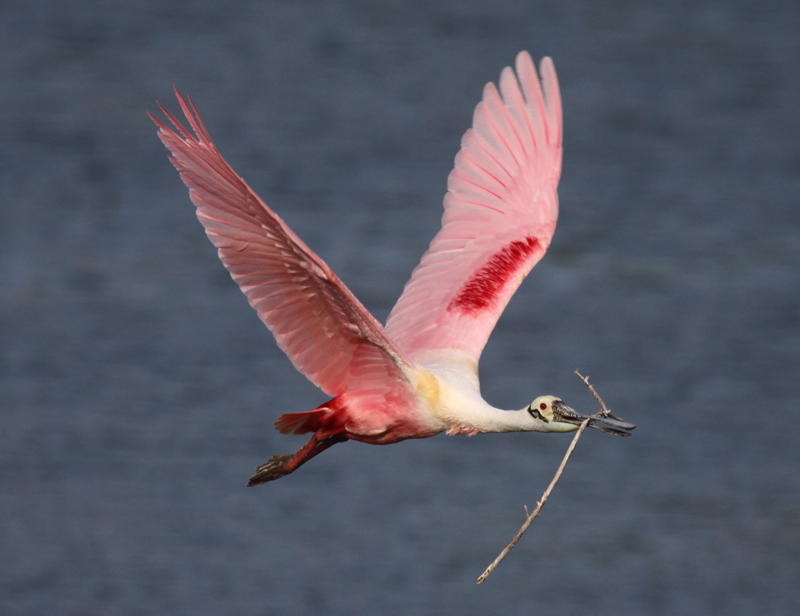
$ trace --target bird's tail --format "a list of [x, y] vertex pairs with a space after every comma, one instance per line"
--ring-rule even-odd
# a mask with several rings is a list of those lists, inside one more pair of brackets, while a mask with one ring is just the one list
[[277, 430], [284, 434], [297, 434], [297, 435], [316, 432], [322, 428], [330, 430], [341, 426], [342, 422], [339, 421], [341, 413], [336, 404], [336, 398], [310, 411], [291, 413], [287, 413], [280, 416], [274, 424]]
[[327, 411], [327, 409], [315, 409], [310, 411], [284, 414], [279, 417], [275, 423], [276, 429], [285, 434], [303, 434], [317, 431], [322, 425], [322, 417]]

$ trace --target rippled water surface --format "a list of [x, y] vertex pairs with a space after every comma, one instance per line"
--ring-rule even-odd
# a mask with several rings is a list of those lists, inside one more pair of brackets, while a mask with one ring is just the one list
[[[790, 3], [734, 2], [340, 2], [104, 2], [9, 2], [0, 7], [0, 606], [2, 614], [256, 614], [561, 614], [800, 614], [800, 431], [797, 420], [800, 284], [800, 11]], [[252, 469], [273, 454], [295, 451], [304, 440], [277, 434], [271, 424], [283, 412], [311, 409], [326, 398], [293, 369], [220, 265], [145, 113], [159, 100], [175, 111], [173, 83], [193, 97], [218, 145], [234, 166], [382, 320], [439, 224], [447, 175], [484, 83], [494, 80], [520, 49], [555, 58], [566, 114], [560, 224], [548, 255], [527, 279], [499, 324], [481, 363], [484, 396], [497, 406], [517, 409], [539, 394], [556, 393], [577, 409], [593, 413], [596, 404], [572, 370], [588, 373], [613, 410], [640, 426], [630, 440], [587, 433], [542, 517], [484, 586], [474, 580], [514, 533], [551, 478], [570, 436], [528, 434], [429, 439], [380, 448], [351, 442], [335, 447], [288, 478], [253, 490], [244, 487]]]

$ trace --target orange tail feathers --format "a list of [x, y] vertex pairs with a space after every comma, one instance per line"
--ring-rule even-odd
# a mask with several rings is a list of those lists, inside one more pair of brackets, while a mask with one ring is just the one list
[[328, 409], [316, 409], [310, 411], [284, 414], [280, 416], [274, 424], [277, 430], [284, 434], [303, 434], [311, 432], [316, 432], [322, 425], [323, 417], [328, 411]]
[[340, 418], [340, 409], [337, 408], [336, 398], [310, 411], [282, 414], [273, 425], [283, 434], [304, 434], [318, 431], [324, 427], [327, 431], [333, 431], [342, 425]]

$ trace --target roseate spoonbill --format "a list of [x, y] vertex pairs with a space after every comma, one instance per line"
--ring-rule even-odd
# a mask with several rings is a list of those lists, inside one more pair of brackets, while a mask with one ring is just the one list
[[[297, 369], [333, 399], [310, 411], [282, 414], [274, 424], [281, 433], [314, 434], [297, 454], [275, 456], [257, 469], [248, 486], [279, 479], [334, 444], [350, 439], [375, 444], [391, 444], [405, 439], [429, 437], [444, 431], [451, 435], [473, 435], [483, 432], [569, 432], [585, 419], [556, 396], [540, 396], [522, 410], [504, 411], [487, 404], [479, 393], [478, 360], [490, 334], [513, 293], [548, 248], [555, 229], [558, 212], [557, 188], [562, 161], [562, 114], [556, 73], [550, 57], [541, 61], [542, 86], [530, 55], [523, 51], [516, 57], [516, 75], [509, 66], [502, 71], [498, 89], [490, 82], [474, 112], [473, 126], [463, 137], [445, 197], [443, 223], [383, 328], [332, 270], [281, 219], [228, 164], [216, 148], [192, 101], [174, 90], [193, 134], [162, 106], [174, 129], [151, 115], [192, 200], [198, 216], [226, 268]], [[610, 418], [594, 418], [590, 426], [607, 433], [627, 436], [634, 425]]]

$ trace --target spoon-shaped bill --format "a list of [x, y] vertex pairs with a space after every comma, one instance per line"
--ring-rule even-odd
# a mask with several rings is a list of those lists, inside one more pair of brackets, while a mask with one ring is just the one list
[[590, 419], [589, 426], [603, 432], [620, 436], [630, 436], [630, 431], [637, 427], [633, 424], [609, 417], [597, 416], [586, 416], [576, 412], [575, 410], [560, 401], [556, 401], [553, 405], [553, 414], [556, 421], [578, 425], [582, 423], [585, 419]]

